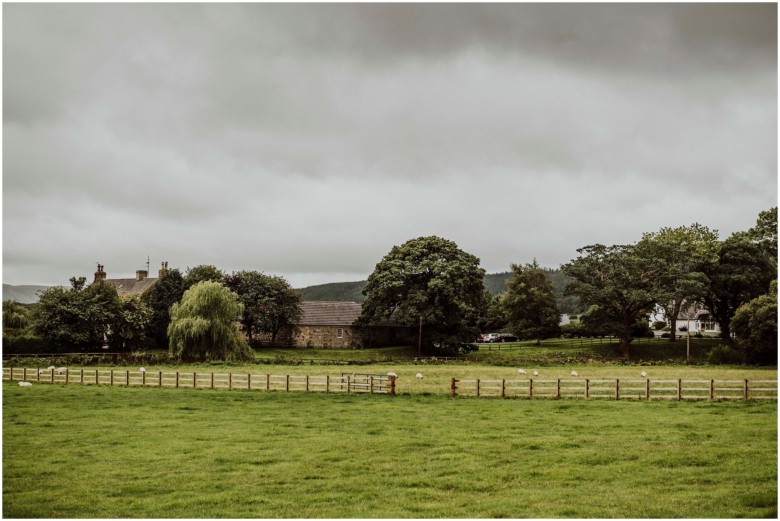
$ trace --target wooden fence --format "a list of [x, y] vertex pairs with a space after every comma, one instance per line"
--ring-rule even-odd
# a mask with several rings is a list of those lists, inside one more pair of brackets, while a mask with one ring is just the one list
[[777, 380], [748, 380], [660, 379], [656, 380], [644, 379], [521, 379], [514, 380], [476, 379], [462, 379], [452, 378], [450, 391], [452, 396], [554, 398], [665, 400], [732, 400], [762, 399], [777, 400], [778, 394]]
[[22, 381], [52, 384], [79, 384], [160, 387], [225, 389], [298, 392], [321, 392], [362, 393], [395, 395], [396, 377], [383, 375], [343, 374], [339, 376], [281, 375], [244, 373], [171, 372], [86, 369], [69, 369], [3, 368], [2, 379], [9, 381]]

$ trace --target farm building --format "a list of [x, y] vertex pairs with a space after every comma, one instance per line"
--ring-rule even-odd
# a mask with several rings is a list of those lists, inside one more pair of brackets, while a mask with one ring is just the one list
[[[706, 335], [715, 335], [720, 334], [720, 329], [719, 325], [709, 311], [704, 308], [691, 307], [686, 310], [682, 310], [678, 315], [676, 323], [676, 327], [679, 332], [683, 332], [689, 327], [692, 334], [699, 333]], [[657, 320], [667, 321], [663, 309], [659, 307], [650, 316], [650, 325]]]
[[[416, 328], [400, 326], [391, 322], [359, 328], [355, 327], [354, 323], [361, 313], [361, 304], [356, 302], [332, 301], [302, 301], [301, 306], [302, 317], [294, 331], [287, 331], [277, 337], [277, 343], [297, 347], [338, 348], [357, 349], [368, 346], [397, 345], [416, 342]], [[259, 336], [260, 342], [267, 342], [270, 337]]]
[[[94, 282], [102, 281], [105, 283], [115, 287], [119, 296], [140, 296], [152, 288], [159, 278], [149, 278], [147, 270], [136, 270], [136, 278], [108, 279], [107, 274], [104, 269], [104, 265], [98, 264], [98, 268], [95, 274]], [[159, 277], [161, 277], [168, 271], [167, 262], [163, 262], [159, 271]]]

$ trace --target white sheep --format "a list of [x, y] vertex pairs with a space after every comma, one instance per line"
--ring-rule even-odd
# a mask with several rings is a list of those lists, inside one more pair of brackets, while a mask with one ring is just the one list
[[143, 367], [140, 367], [139, 371], [142, 373], [145, 373], [146, 371], [147, 370]]
[[417, 373], [416, 376], [417, 379], [422, 379], [423, 377], [422, 373]]
[[577, 371], [571, 371], [570, 375], [573, 377], [577, 377], [578, 375]]
[[534, 376], [538, 376], [539, 375], [539, 371], [538, 370], [534, 370], [533, 373]]
[[518, 369], [518, 374], [525, 375], [527, 374], [525, 370], [523, 369]]
[[387, 373], [387, 376], [389, 376], [397, 378], [399, 376], [394, 372], [391, 371]]
[[63, 374], [67, 372], [67, 368], [65, 367], [59, 367], [61, 368], [57, 368], [56, 371], [57, 374]]
[[34, 385], [31, 382], [21, 381], [17, 384], [20, 386], [25, 387]]
[[647, 373], [644, 371], [643, 370], [640, 374], [641, 377], [645, 378], [647, 377]]

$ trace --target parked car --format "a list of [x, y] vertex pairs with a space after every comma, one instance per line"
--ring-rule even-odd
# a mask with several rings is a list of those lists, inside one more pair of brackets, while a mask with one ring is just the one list
[[501, 334], [500, 335], [500, 341], [503, 342], [515, 342], [519, 340], [517, 336], [513, 334], [509, 333], [503, 333]]
[[487, 334], [483, 334], [483, 342], [490, 343], [496, 342], [500, 342], [501, 340], [501, 334], [499, 333], [489, 333]]

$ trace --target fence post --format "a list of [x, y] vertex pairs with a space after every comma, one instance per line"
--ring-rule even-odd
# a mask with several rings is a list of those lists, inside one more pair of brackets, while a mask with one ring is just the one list
[[396, 377], [394, 376], [390, 376], [389, 380], [390, 386], [390, 394], [391, 396], [395, 396]]
[[146, 371], [142, 372], [142, 387], [145, 386], [145, 372]]
[[[112, 368], [110, 371], [110, 386], [113, 386], [114, 384], [114, 371]], [[53, 370], [52, 372], [52, 380], [53, 378]]]
[[533, 398], [533, 380], [531, 377], [529, 380], [529, 398]]
[[270, 391], [270, 374], [266, 374], [266, 391]]
[[95, 384], [98, 385], [99, 383], [99, 371], [97, 368], [95, 371]]
[[210, 386], [212, 390], [214, 387], [214, 373], [212, 372], [210, 376]]
[[748, 379], [745, 379], [744, 382], [744, 399], [747, 400], [749, 396], [748, 389]]
[[229, 372], [229, 390], [232, 390], [232, 372]]
[[247, 373], [247, 390], [251, 390], [251, 373]]
[[125, 371], [126, 375], [125, 374], [126, 378], [125, 382], [126, 386], [128, 386], [130, 385], [129, 380], [129, 370], [127, 370]]
[[66, 368], [65, 373], [65, 384], [67, 384], [69, 379], [69, 369]]
[[714, 398], [714, 379], [711, 379], [710, 382], [709, 396], [709, 400], [712, 401]]
[[50, 383], [54, 384], [54, 377], [55, 371], [53, 368], [51, 371], [51, 376]]
[[196, 385], [197, 379], [197, 374], [194, 370], [193, 372], [193, 389], [195, 389], [197, 384]]
[[585, 399], [589, 399], [589, 379], [586, 378], [585, 381]]
[[347, 379], [347, 392], [349, 395], [350, 391], [350, 377], [348, 374]]
[[[13, 368], [10, 368], [10, 370], [9, 381], [13, 382]], [[53, 375], [53, 370], [52, 373]]]
[[374, 385], [373, 381], [373, 376], [369, 376], [369, 380], [370, 388], [369, 386], [370, 392], [370, 394], [373, 394]]
[[[329, 393], [329, 375], [326, 375], [325, 378], [325, 384], [326, 390], [325, 388], [326, 393]], [[394, 383], [395, 383], [393, 379], [393, 391], [394, 389]]]
[[288, 374], [286, 375], [285, 376], [285, 391], [288, 392], [289, 392], [289, 381], [290, 375]]
[[649, 378], [647, 379], [646, 380], [646, 400], [649, 400], [650, 398], [650, 382]]
[[619, 379], [616, 379], [615, 395], [615, 399], [618, 400], [619, 400]]
[[678, 379], [677, 394], [677, 398], [679, 402], [681, 399], [681, 385], [682, 379]]
[[480, 395], [480, 380], [478, 379], [476, 379], [476, 396], [479, 397]]
[[556, 397], [557, 398], [559, 399], [560, 397], [560, 378], [557, 379]]
[[81, 369], [80, 370], [80, 382], [78, 383], [84, 384], [84, 372], [83, 368]]
[[26, 381], [27, 379], [27, 367], [23, 368], [23, 380]]
[[158, 387], [162, 387], [162, 371], [158, 371]]
[[456, 388], [457, 379], [454, 377], [452, 377], [451, 380], [451, 390], [450, 388], [451, 396], [453, 397], [457, 396]]
[[502, 379], [501, 392], [501, 397], [504, 398], [505, 396], [505, 379]]
[[180, 372], [176, 371], [175, 376], [175, 387], [178, 388], [179, 386], [179, 373]]

